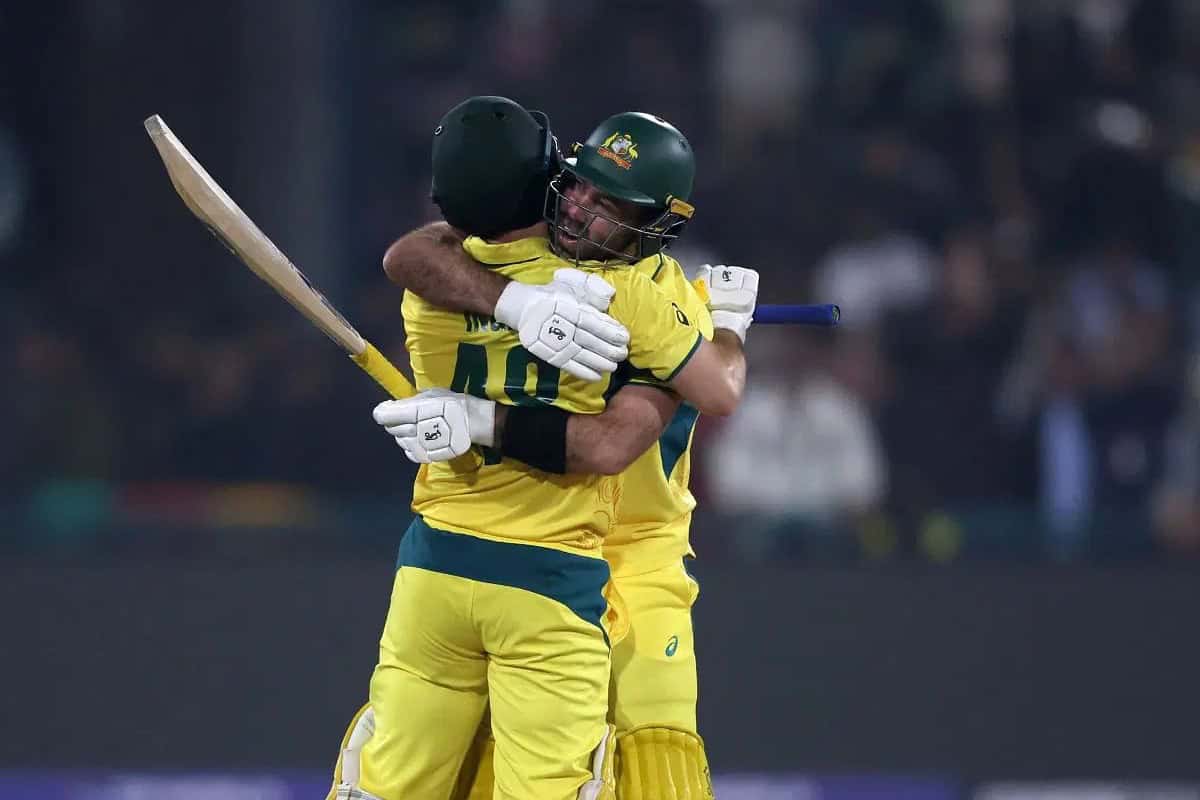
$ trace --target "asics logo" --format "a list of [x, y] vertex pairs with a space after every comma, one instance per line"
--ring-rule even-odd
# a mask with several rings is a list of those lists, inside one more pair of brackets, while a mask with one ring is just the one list
[[674, 635], [669, 638], [664, 652], [667, 657], [673, 657], [677, 651], [679, 642], [678, 635]]

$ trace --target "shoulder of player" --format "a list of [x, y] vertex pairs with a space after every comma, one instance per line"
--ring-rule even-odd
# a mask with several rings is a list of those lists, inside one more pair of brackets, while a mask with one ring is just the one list
[[570, 266], [564, 262], [552, 257], [541, 257], [532, 259], [498, 265], [486, 265], [491, 269], [512, 280], [517, 280], [523, 283], [535, 285], [550, 283], [553, 279], [555, 271]]
[[644, 282], [648, 281], [660, 293], [671, 300], [686, 305], [705, 305], [703, 300], [687, 277], [683, 267], [674, 259], [666, 255], [653, 258], [653, 263], [659, 264], [658, 268], [650, 271], [651, 259], [639, 263], [626, 271], [638, 276], [629, 278], [629, 288], [645, 290]]
[[711, 338], [712, 333], [711, 319], [706, 300], [693, 282], [689, 280], [683, 266], [677, 261], [669, 256], [664, 258], [665, 263], [655, 279], [656, 285], [678, 305], [707, 338]]
[[612, 285], [616, 291], [609, 312], [619, 319], [625, 314], [629, 314], [645, 300], [669, 301], [671, 298], [667, 291], [652, 280], [649, 276], [629, 267], [601, 269], [595, 273]]
[[672, 256], [665, 254], [661, 254], [648, 260], [647, 269], [652, 268], [649, 276], [657, 282], [671, 281], [677, 278], [686, 280], [685, 272], [681, 264]]
[[542, 237], [529, 237], [508, 242], [490, 243], [476, 237], [470, 237], [463, 243], [464, 250], [483, 266], [511, 278], [517, 278], [527, 283], [541, 283], [550, 281], [554, 270], [567, 265], [550, 250], [546, 239]]
[[489, 321], [478, 315], [467, 312], [450, 310], [433, 304], [409, 290], [405, 290], [401, 305], [401, 315], [407, 332], [411, 335], [421, 335], [444, 336], [461, 329], [469, 331], [486, 325]]

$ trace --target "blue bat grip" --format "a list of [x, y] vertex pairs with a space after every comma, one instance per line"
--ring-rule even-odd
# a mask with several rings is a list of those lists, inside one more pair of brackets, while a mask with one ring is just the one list
[[840, 319], [840, 308], [834, 304], [802, 305], [776, 305], [767, 304], [757, 306], [752, 321], [757, 324], [793, 324], [823, 326], [836, 326]]

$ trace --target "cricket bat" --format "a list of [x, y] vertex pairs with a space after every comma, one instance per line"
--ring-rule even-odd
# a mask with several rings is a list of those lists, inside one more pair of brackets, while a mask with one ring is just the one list
[[348, 354], [353, 362], [369, 375], [394, 398], [412, 397], [416, 391], [402, 373], [345, 319], [308, 279], [238, 206], [177, 138], [158, 114], [144, 120], [144, 125], [164, 164], [175, 190], [193, 214], [249, 268]]

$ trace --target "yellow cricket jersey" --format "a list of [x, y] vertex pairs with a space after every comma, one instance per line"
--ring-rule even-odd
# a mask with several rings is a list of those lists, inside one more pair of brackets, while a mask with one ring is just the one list
[[[679, 408], [660, 438], [620, 475], [616, 521], [604, 544], [604, 554], [615, 576], [647, 573], [694, 554], [689, 543], [691, 515], [696, 503], [689, 489], [691, 441], [699, 412], [685, 402]], [[687, 279], [680, 264], [669, 256], [639, 262], [634, 269], [652, 278], [659, 288], [677, 304], [691, 323], [709, 340], [713, 335], [712, 321], [706, 302]], [[628, 382], [662, 386], [654, 377], [635, 370]]]
[[[508, 458], [489, 448], [477, 448], [469, 457], [420, 466], [414, 488], [413, 510], [434, 527], [489, 539], [536, 544], [597, 557], [602, 540], [610, 533], [615, 515], [615, 482], [603, 482], [599, 476], [553, 475]], [[573, 413], [600, 413], [615, 386], [613, 375], [595, 383], [577, 379], [533, 357], [521, 346], [516, 332], [488, 317], [441, 309], [406, 291], [402, 307], [410, 361], [418, 390], [441, 387], [512, 405], [549, 404]], [[649, 380], [668, 381], [685, 364], [703, 339], [700, 330], [647, 275], [634, 268], [584, 264], [578, 268], [600, 274], [617, 289], [608, 312], [630, 331], [629, 363]], [[546, 239], [534, 238], [498, 244], [471, 237], [463, 245], [474, 259], [513, 279], [535, 284], [550, 283], [556, 269], [571, 266], [552, 252]]]

